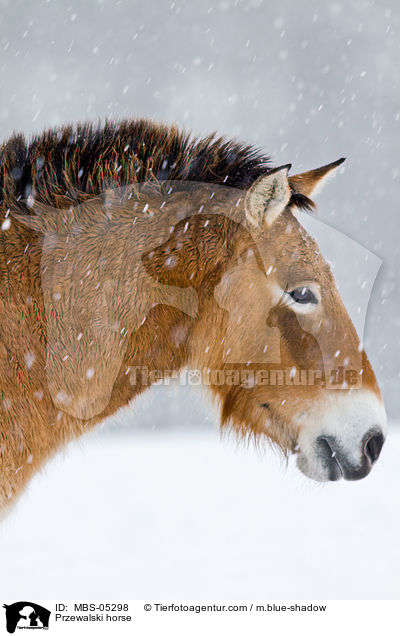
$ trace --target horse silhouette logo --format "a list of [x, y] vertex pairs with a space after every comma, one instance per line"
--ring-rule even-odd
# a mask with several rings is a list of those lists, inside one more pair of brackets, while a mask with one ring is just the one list
[[35, 603], [26, 601], [21, 601], [8, 605], [4, 604], [3, 606], [6, 611], [6, 625], [8, 633], [14, 633], [16, 629], [48, 629], [49, 620], [51, 612], [47, 609]]

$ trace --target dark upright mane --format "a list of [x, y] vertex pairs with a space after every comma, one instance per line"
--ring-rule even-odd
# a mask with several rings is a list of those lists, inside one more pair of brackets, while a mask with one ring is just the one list
[[[195, 138], [173, 126], [160, 125], [148, 120], [140, 119], [106, 123], [102, 126], [91, 123], [64, 126], [46, 131], [28, 141], [22, 134], [14, 135], [0, 147], [0, 189], [1, 203], [19, 202], [19, 206], [24, 206], [30, 195], [42, 202], [55, 206], [60, 197], [78, 204], [81, 195], [96, 195], [109, 186], [116, 188], [135, 182], [150, 180], [185, 180], [221, 184], [240, 189], [246, 189], [260, 176], [271, 168], [268, 157], [252, 146], [212, 135], [201, 138]], [[291, 204], [303, 207], [310, 207], [307, 198], [293, 191]]]

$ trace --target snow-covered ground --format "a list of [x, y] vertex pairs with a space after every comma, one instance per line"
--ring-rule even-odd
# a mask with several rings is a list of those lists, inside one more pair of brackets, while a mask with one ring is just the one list
[[[391, 599], [400, 597], [400, 533], [399, 486], [400, 428], [393, 426], [379, 462], [369, 477], [360, 482], [317, 485], [303, 478], [293, 464], [286, 470], [271, 449], [262, 454], [249, 447], [238, 446], [234, 439], [221, 439], [217, 431], [206, 424], [203, 430], [193, 427], [123, 430], [118, 433], [99, 431], [78, 442], [56, 457], [34, 481], [9, 518], [0, 526], [0, 597], [73, 598], [178, 598]], [[189, 402], [181, 411], [181, 423], [193, 412], [200, 412]]]

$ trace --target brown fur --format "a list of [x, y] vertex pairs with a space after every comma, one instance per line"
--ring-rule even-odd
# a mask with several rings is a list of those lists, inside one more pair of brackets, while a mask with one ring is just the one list
[[[274, 366], [252, 362], [250, 350], [244, 363], [232, 365], [225, 358], [221, 341], [231, 327], [223, 302], [238, 302], [245, 297], [252, 311], [246, 316], [253, 331], [262, 330], [266, 320], [278, 326], [282, 336], [281, 355], [283, 367], [322, 368], [321, 345], [332, 359], [339, 341], [342, 356], [355, 360], [359, 340], [339, 297], [331, 273], [310, 237], [304, 232], [293, 213], [294, 206], [312, 207], [307, 191], [295, 190], [300, 181], [293, 181], [290, 205], [268, 233], [253, 235], [243, 222], [243, 201], [240, 190], [246, 189], [269, 168], [268, 160], [250, 147], [212, 137], [194, 141], [176, 129], [143, 121], [125, 122], [97, 128], [87, 125], [52, 130], [28, 142], [17, 135], [1, 147], [1, 222], [10, 217], [12, 226], [0, 233], [0, 304], [2, 319], [0, 325], [0, 453], [2, 465], [0, 495], [3, 505], [14, 498], [43, 463], [58, 448], [113, 413], [147, 387], [132, 383], [129, 370], [138, 365], [157, 370], [178, 370], [187, 364], [200, 369], [267, 368]], [[158, 223], [152, 225], [144, 245], [155, 244], [157, 249], [143, 253], [142, 262], [147, 274], [161, 285], [196, 291], [198, 314], [180, 310], [166, 296], [163, 303], [150, 288], [146, 293], [153, 300], [145, 310], [146, 320], [137, 326], [129, 317], [132, 296], [112, 298], [132, 328], [124, 334], [124, 351], [116, 366], [109, 370], [118, 342], [107, 335], [96, 341], [91, 355], [101, 366], [99, 380], [77, 395], [77, 409], [82, 408], [82, 419], [56, 404], [48, 378], [48, 332], [43, 287], [43, 234], [55, 227], [62, 234], [63, 214], [72, 204], [75, 222], [90, 223], [105, 235], [108, 252], [117, 264], [122, 258], [120, 236], [113, 233], [104, 201], [98, 197], [104, 191], [140, 181], [152, 181], [151, 190], [137, 191], [134, 198], [115, 201], [111, 208], [124, 228], [135, 214], [142, 220], [147, 216], [146, 205], [161, 219], [168, 212], [199, 208], [204, 198], [204, 190], [166, 194], [165, 179], [222, 185], [203, 212], [178, 222], [171, 233], [160, 238]], [[285, 450], [293, 450], [298, 432], [291, 422], [291, 413], [301, 404], [306, 405], [322, 393], [321, 387], [232, 387], [224, 385], [211, 387], [222, 404], [222, 423], [231, 423], [239, 433], [266, 436]], [[277, 268], [272, 278], [318, 278], [329, 310], [321, 315], [320, 326], [301, 324], [293, 313], [268, 301], [268, 290], [265, 286], [265, 256]], [[95, 402], [103, 391], [108, 394], [102, 411], [89, 419], [85, 418], [84, 397]], [[83, 375], [87, 359], [77, 352], [77, 363], [62, 371], [70, 384]], [[378, 392], [373, 372], [363, 353], [363, 383]], [[78, 263], [83, 275], [99, 255], [89, 242], [85, 258]], [[241, 272], [232, 298], [228, 299], [224, 285], [232, 270]], [[84, 294], [86, 307], [99, 301], [89, 280]], [[250, 294], [248, 285], [256, 270], [263, 275]], [[60, 293], [69, 299], [68, 278], [63, 278]], [[261, 402], [267, 403], [270, 425], [267, 429]], [[265, 313], [257, 308], [257, 299], [265, 295]], [[177, 259], [173, 270], [165, 266], [167, 256]], [[240, 345], [246, 335], [239, 330], [233, 334]], [[88, 352], [91, 344], [83, 340], [82, 350]], [[218, 287], [222, 302], [216, 302], [215, 291]], [[61, 304], [59, 320], [67, 309]], [[60, 332], [60, 342], [69, 337]], [[55, 215], [47, 206], [58, 209]], [[113, 260], [108, 276], [112, 278]], [[55, 353], [55, 365], [61, 363]]]

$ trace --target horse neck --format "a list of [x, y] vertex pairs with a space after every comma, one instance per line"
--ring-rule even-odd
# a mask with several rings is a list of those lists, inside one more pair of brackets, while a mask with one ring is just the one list
[[[182, 249], [182, 264], [175, 274], [175, 280], [165, 280], [165, 285], [192, 286], [198, 296], [199, 310], [192, 316], [178, 308], [167, 304], [158, 304], [150, 309], [143, 324], [131, 336], [109, 402], [103, 412], [87, 421], [76, 418], [56, 406], [49, 390], [46, 368], [47, 342], [46, 315], [41, 284], [41, 243], [37, 233], [20, 227], [12, 220], [10, 229], [3, 233], [0, 249], [0, 308], [2, 319], [0, 326], [0, 405], [2, 409], [0, 424], [0, 439], [7, 436], [7, 445], [2, 458], [5, 468], [0, 486], [0, 497], [6, 498], [20, 492], [30, 477], [47, 458], [72, 438], [77, 437], [127, 404], [159, 378], [154, 374], [138, 381], [133, 376], [136, 367], [147, 367], [147, 371], [158, 371], [165, 375], [179, 370], [190, 362], [190, 342], [194, 329], [200, 320], [204, 320], [204, 310], [218, 276], [218, 270], [221, 266], [221, 246], [227, 243], [221, 233], [187, 232]], [[159, 273], [165, 256], [161, 249], [147, 269], [150, 275]]]

